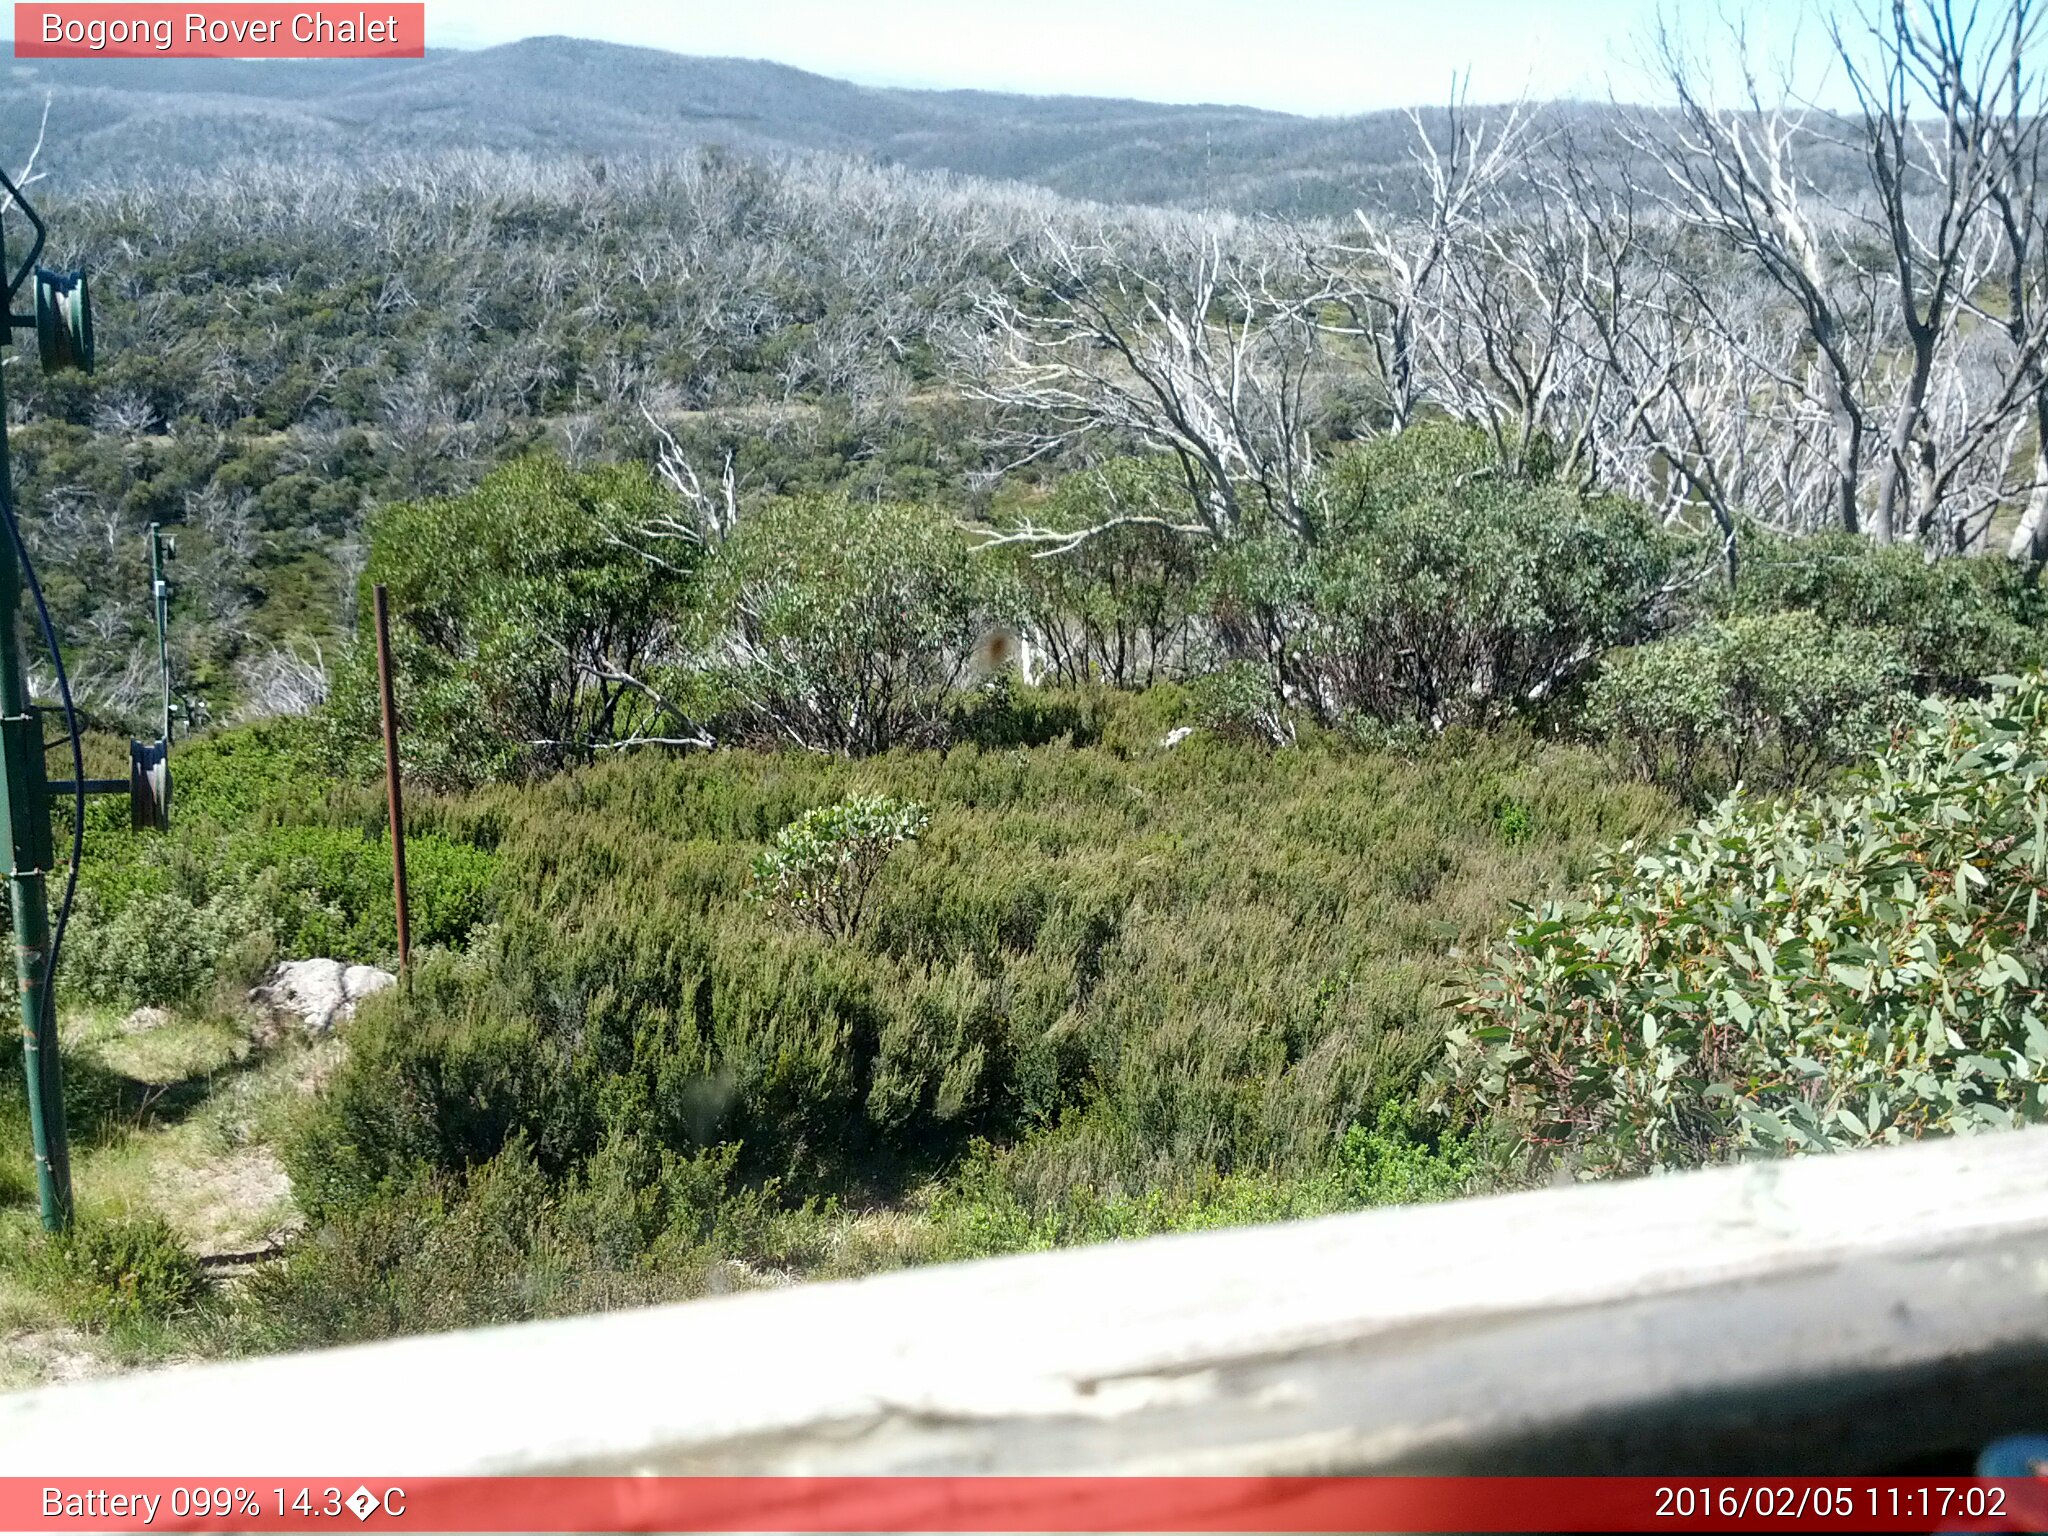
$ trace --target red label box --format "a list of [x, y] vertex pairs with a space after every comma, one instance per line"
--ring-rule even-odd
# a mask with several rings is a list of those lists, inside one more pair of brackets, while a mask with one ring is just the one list
[[109, 3], [34, 4], [17, 2], [14, 7], [14, 53], [17, 58], [302, 58], [331, 57], [422, 58], [425, 50], [425, 4], [371, 0], [350, 4], [215, 3], [211, 4]]
[[466, 1479], [386, 1477], [167, 1479], [0, 1478], [0, 1531], [322, 1533], [454, 1532], [937, 1533], [1180, 1533], [1515, 1532], [1969, 1532], [2048, 1531], [2048, 1478], [1741, 1478], [956, 1476], [786, 1477], [535, 1476]]

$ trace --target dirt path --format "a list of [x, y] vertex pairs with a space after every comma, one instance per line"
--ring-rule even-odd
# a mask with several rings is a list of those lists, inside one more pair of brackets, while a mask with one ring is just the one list
[[[181, 1017], [151, 1010], [124, 1017], [81, 1013], [65, 1020], [67, 1052], [122, 1081], [123, 1114], [96, 1133], [79, 1127], [73, 1155], [75, 1193], [82, 1219], [114, 1219], [152, 1212], [165, 1217], [202, 1259], [270, 1252], [301, 1223], [278, 1146], [304, 1101], [336, 1066], [343, 1049], [339, 1041], [257, 1031], [254, 1018]], [[0, 1391], [56, 1383], [173, 1360], [161, 1349], [72, 1327], [29, 1270], [18, 1267], [0, 1273]], [[18, 1253], [33, 1251], [33, 1212], [12, 1212]], [[230, 1286], [249, 1270], [247, 1265], [217, 1267], [215, 1276]]]

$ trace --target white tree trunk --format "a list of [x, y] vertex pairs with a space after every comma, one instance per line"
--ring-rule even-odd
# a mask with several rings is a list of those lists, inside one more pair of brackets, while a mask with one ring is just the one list
[[2023, 514], [2013, 533], [2008, 549], [2010, 559], [2032, 563], [2039, 562], [2048, 551], [2048, 478], [2036, 483], [2029, 497]]

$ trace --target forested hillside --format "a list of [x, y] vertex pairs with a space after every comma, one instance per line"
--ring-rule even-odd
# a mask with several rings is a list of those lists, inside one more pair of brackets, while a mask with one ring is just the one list
[[[1674, 111], [1467, 107], [1348, 125], [1216, 109], [867, 91], [783, 70], [546, 41], [402, 66], [55, 70], [38, 172], [56, 264], [93, 270], [102, 367], [44, 378], [10, 354], [6, 384], [21, 507], [102, 762], [148, 714], [156, 672], [142, 530], [175, 533], [176, 821], [154, 838], [95, 805], [62, 977], [82, 1220], [46, 1244], [13, 1182], [0, 1267], [20, 1378], [177, 1354], [359, 1339], [1012, 1249], [1991, 1128], [2048, 1114], [2040, 913], [2048, 639], [2048, 205], [2038, 195], [2043, 105], [2013, 8], [2004, 41], [1892, 23], [1844, 37], [1868, 84], [1860, 115], [1708, 96], [1683, 51], [1665, 53]], [[367, 592], [389, 591], [413, 882], [413, 970], [330, 1032], [251, 1001], [281, 960], [396, 960]], [[79, 125], [92, 100], [181, 166], [115, 168]], [[369, 114], [409, 144], [365, 159], [336, 146]], [[221, 177], [209, 157], [240, 135], [275, 152]]]
[[1175, 106], [1132, 101], [866, 88], [763, 61], [690, 57], [557, 36], [472, 52], [438, 50], [426, 62], [18, 61], [0, 108], [0, 142], [30, 142], [47, 99], [52, 158], [88, 180], [170, 170], [237, 171], [254, 161], [359, 160], [460, 149], [629, 160], [707, 145], [748, 152], [827, 151], [912, 167], [1023, 181], [1086, 200], [1233, 207], [1248, 212], [1343, 215], [1364, 183], [1384, 177], [1405, 197], [1409, 124], [1399, 112], [1325, 120], [1230, 106]]

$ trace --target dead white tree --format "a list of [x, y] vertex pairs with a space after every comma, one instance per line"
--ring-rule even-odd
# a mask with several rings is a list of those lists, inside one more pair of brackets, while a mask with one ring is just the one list
[[242, 702], [235, 717], [240, 720], [311, 714], [325, 703], [330, 689], [330, 679], [323, 649], [316, 639], [271, 646], [237, 661], [235, 675]]
[[1730, 426], [1748, 418], [1738, 407], [1749, 394], [1749, 370], [1742, 368], [1739, 348], [1713, 344], [1678, 298], [1661, 230], [1646, 225], [1631, 188], [1609, 189], [1567, 140], [1544, 178], [1544, 191], [1582, 232], [1584, 254], [1571, 295], [1576, 314], [1570, 340], [1609, 380], [1588, 433], [1587, 453], [1597, 478], [1651, 505], [1667, 523], [1680, 521], [1690, 506], [1705, 507], [1720, 531], [1733, 580], [1734, 536], [1741, 495], [1730, 460]]
[[1655, 36], [1656, 62], [1677, 103], [1675, 114], [1636, 114], [1625, 131], [1626, 140], [1664, 173], [1663, 203], [1683, 224], [1756, 266], [1799, 316], [1816, 366], [1805, 375], [1830, 419], [1831, 519], [1849, 532], [1864, 529], [1861, 491], [1869, 413], [1864, 391], [1873, 343], [1868, 277], [1828, 249], [1826, 209], [1808, 174], [1808, 147], [1818, 141], [1805, 109], [1767, 101], [1739, 26], [1732, 37], [1742, 72], [1737, 106], [1717, 104], [1695, 60], [1666, 24]]
[[1586, 299], [1601, 257], [1596, 230], [1563, 201], [1540, 197], [1494, 200], [1444, 257], [1442, 289], [1429, 301], [1438, 314], [1427, 328], [1432, 393], [1450, 414], [1485, 426], [1505, 464], [1527, 464], [1540, 439], [1547, 443], [1554, 471], [1584, 477], [1615, 377], [1588, 341]]
[[[1419, 219], [1357, 210], [1354, 216], [1359, 234], [1357, 244], [1339, 244], [1331, 253], [1331, 272], [1342, 275], [1331, 290], [1350, 318], [1349, 330], [1371, 346], [1395, 431], [1406, 428], [1426, 393], [1420, 371], [1431, 344], [1430, 323], [1447, 312], [1441, 294], [1447, 265], [1481, 220], [1484, 208], [1516, 171], [1529, 146], [1533, 118], [1525, 102], [1515, 102], [1490, 120], [1470, 109], [1468, 75], [1455, 78], [1439, 131], [1433, 131], [1421, 111], [1409, 112], [1415, 140], [1409, 163], [1422, 205]], [[1382, 187], [1382, 203], [1395, 202]]]
[[[1982, 121], [2023, 105], [2026, 0], [2006, 4], [1996, 17], [1973, 5], [1960, 15], [1951, 0], [1894, 0], [1854, 32], [1836, 17], [1830, 36], [1859, 106], [1861, 139], [1872, 195], [1871, 234], [1885, 254], [1887, 289], [1902, 342], [1870, 532], [1882, 542], [1896, 536], [1927, 538], [1961, 464], [1942, 464], [1929, 397], [1937, 390], [1956, 400], [1954, 375], [1937, 381], [1936, 368], [1950, 366], [1958, 328], [1997, 255], [1991, 191], [2004, 157]], [[1965, 456], [2002, 436], [2013, 405], [2006, 390], [1993, 390], [1977, 430], [1966, 430], [1950, 445]], [[2007, 52], [1979, 35], [1979, 23], [2012, 28]]]
[[[19, 171], [12, 179], [14, 186], [24, 192], [28, 186], [42, 179], [44, 174], [35, 169], [46, 141], [48, 121], [53, 99], [53, 93], [46, 93], [36, 137], [25, 158]], [[0, 215], [5, 215], [15, 204], [15, 196], [0, 191]]]
[[[2023, 451], [2032, 447], [2033, 415], [2025, 366], [1997, 325], [1978, 323], [1961, 330], [1936, 370], [1922, 413], [1926, 451], [1916, 459], [1915, 501], [1931, 509], [1928, 525], [1917, 532], [1931, 555], [1979, 552], [1988, 547], [1992, 524], [2001, 514], [2029, 503], [2036, 472], [2023, 459]], [[2030, 350], [2038, 356], [2038, 339]]]
[[1048, 530], [1024, 525], [999, 540], [1066, 548], [1106, 528], [1142, 523], [1201, 538], [1232, 539], [1260, 516], [1302, 539], [1315, 535], [1316, 460], [1311, 438], [1314, 376], [1324, 337], [1317, 317], [1334, 292], [1325, 276], [1294, 260], [1280, 242], [1255, 242], [1249, 252], [1228, 248], [1214, 228], [1180, 232], [1155, 249], [1134, 253], [1127, 238], [1104, 237], [1085, 244], [1048, 230], [1032, 265], [1014, 261], [1015, 293], [987, 294], [979, 305], [992, 355], [970, 393], [1006, 414], [1014, 424], [1019, 463], [1042, 456], [1090, 433], [1174, 457], [1187, 493], [1187, 517], [1132, 513], [1086, 530]]
[[[2037, 0], [2006, 0], [1992, 22], [1980, 69], [1966, 72], [1960, 63], [1981, 24], [1974, 7], [1961, 21], [1946, 6], [1912, 40], [1917, 54], [1932, 58], [1934, 71], [1947, 77], [1957, 119], [1989, 166], [1984, 195], [1997, 242], [1996, 305], [1983, 303], [1973, 291], [1963, 300], [1979, 323], [2003, 337], [2008, 351], [2000, 372], [2000, 392], [2010, 395], [2014, 419], [2001, 446], [2000, 480], [2023, 504], [2008, 544], [2008, 555], [2037, 568], [2048, 559], [2048, 213], [2041, 196], [2048, 131], [2048, 96], [2030, 62], [2041, 42], [2043, 12]], [[2017, 485], [2010, 465], [2024, 436], [2032, 436], [2032, 469]], [[1990, 436], [1989, 412], [1978, 411], [1971, 429]]]
[[[707, 488], [690, 458], [668, 427], [650, 409], [643, 407], [643, 415], [657, 436], [656, 474], [676, 495], [681, 505], [680, 516], [660, 518], [643, 526], [639, 536], [653, 545], [678, 541], [701, 547], [718, 543], [731, 533], [740, 517], [734, 455], [728, 450], [716, 488]], [[642, 549], [649, 558], [659, 558]]]

